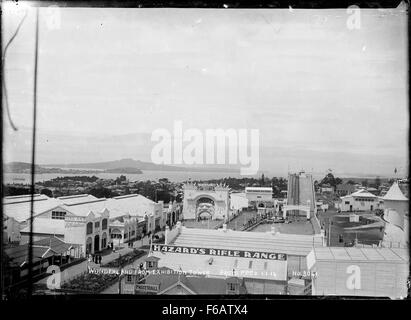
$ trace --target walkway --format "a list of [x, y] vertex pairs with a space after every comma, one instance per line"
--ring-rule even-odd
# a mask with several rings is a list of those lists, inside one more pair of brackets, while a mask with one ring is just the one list
[[239, 215], [234, 218], [228, 223], [227, 228], [230, 229], [236, 230], [240, 230], [244, 227], [242, 226], [247, 223], [247, 221], [257, 216], [257, 211], [253, 211], [243, 210], [243, 211], [239, 213]]
[[[83, 273], [87, 271], [87, 266], [96, 266], [93, 262], [89, 263], [87, 260], [72, 266], [62, 271], [61, 278], [61, 284], [69, 281]], [[130, 252], [135, 248], [137, 249], [141, 247], [149, 244], [149, 240], [147, 236], [144, 239], [135, 241], [133, 248], [129, 248], [125, 243], [125, 247], [121, 249], [102, 256], [102, 264], [108, 263], [118, 258], [119, 258], [120, 254], [124, 255]], [[35, 283], [38, 284], [47, 284], [48, 276]]]
[[[119, 292], [119, 285], [118, 281], [100, 293], [105, 294], [118, 294]], [[124, 269], [125, 269], [131, 266], [138, 268], [140, 264], [141, 263], [145, 260], [148, 254], [148, 252], [145, 252], [147, 253], [136, 260], [131, 264], [124, 267]]]

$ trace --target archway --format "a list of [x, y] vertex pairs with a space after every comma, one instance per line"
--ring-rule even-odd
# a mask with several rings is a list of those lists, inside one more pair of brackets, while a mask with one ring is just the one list
[[206, 219], [212, 219], [212, 218], [214, 214], [214, 207], [210, 204], [200, 204], [200, 205], [197, 210], [197, 214], [199, 219], [201, 220]]
[[94, 240], [94, 252], [96, 252], [100, 251], [100, 237], [99, 235], [95, 235]]
[[214, 216], [215, 210], [215, 204], [214, 200], [210, 197], [206, 197], [202, 196], [202, 197], [198, 198], [196, 202], [196, 214], [197, 220], [204, 219], [210, 219]]
[[88, 254], [92, 253], [92, 238], [90, 237], [88, 237], [86, 241], [86, 254]]
[[107, 235], [105, 231], [102, 235], [102, 242], [101, 246], [103, 250], [104, 249], [107, 247]]

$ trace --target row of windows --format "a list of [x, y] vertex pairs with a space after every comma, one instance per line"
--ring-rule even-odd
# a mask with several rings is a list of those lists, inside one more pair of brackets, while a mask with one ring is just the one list
[[[86, 228], [86, 234], [92, 234], [93, 232], [93, 224], [92, 222], [88, 222]], [[102, 224], [102, 229], [105, 230], [107, 229], [107, 219], [103, 219]], [[97, 222], [96, 221], [94, 227], [97, 228], [101, 227], [100, 226], [100, 221]]]
[[247, 195], [248, 194], [263, 193], [271, 194], [274, 192], [270, 190], [246, 190]]
[[372, 198], [355, 198], [356, 201], [370, 202], [374, 202], [374, 199]]
[[52, 219], [56, 219], [63, 220], [65, 219], [66, 212], [62, 211], [52, 211]]
[[[114, 233], [109, 236], [113, 239], [121, 239], [122, 237], [122, 235], [117, 233]], [[128, 233], [125, 233], [124, 235], [124, 239], [127, 239], [128, 237]], [[135, 231], [132, 231], [131, 233], [131, 237], [135, 236]]]

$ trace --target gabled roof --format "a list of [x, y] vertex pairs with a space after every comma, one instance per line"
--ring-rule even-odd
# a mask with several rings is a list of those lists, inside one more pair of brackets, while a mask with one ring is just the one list
[[382, 199], [385, 200], [407, 201], [408, 201], [408, 198], [406, 197], [405, 196], [401, 190], [397, 182], [394, 182], [390, 188]]
[[[51, 234], [64, 235], [65, 225], [65, 220], [55, 219], [35, 218], [33, 221], [33, 233], [47, 234]], [[21, 230], [21, 233], [28, 232], [26, 233], [30, 232], [30, 227], [28, 224], [28, 226]]]
[[68, 205], [72, 204], [81, 203], [97, 200], [99, 199], [94, 196], [89, 194], [81, 194], [79, 195], [75, 195], [59, 197], [57, 199], [61, 200], [63, 204]]
[[149, 256], [144, 260], [147, 261], [152, 261], [156, 262], [160, 260], [161, 259], [155, 256]]
[[[54, 255], [59, 255], [68, 251], [72, 246], [72, 245], [65, 242], [55, 237], [48, 238], [33, 242], [33, 246], [32, 250], [33, 256], [33, 262], [36, 262]], [[24, 244], [16, 247], [10, 248], [5, 250], [5, 253], [9, 260], [11, 265], [18, 266], [22, 266], [23, 264], [28, 262], [29, 250], [28, 244]]]
[[340, 198], [354, 197], [358, 197], [373, 198], [378, 198], [378, 197], [364, 189], [361, 189], [353, 193], [346, 196]]
[[[141, 222], [146, 214], [151, 214], [157, 203], [139, 194], [133, 194], [106, 199], [107, 198], [97, 198], [88, 194], [84, 194], [51, 198], [45, 195], [34, 194], [34, 217], [53, 209], [58, 208], [66, 210], [75, 215], [84, 217], [89, 215], [90, 211], [97, 216], [107, 208], [110, 218], [114, 218], [128, 215], [139, 218]], [[19, 222], [24, 222], [30, 218], [31, 202], [31, 195], [23, 195], [19, 196], [3, 197], [5, 215]]]
[[[29, 197], [27, 201], [21, 202], [6, 202], [3, 207], [4, 212], [7, 216], [15, 219], [16, 221], [21, 222], [28, 220], [30, 218], [31, 206], [31, 202]], [[52, 198], [38, 198], [40, 199], [33, 202], [33, 216], [37, 216], [45, 212], [53, 209], [59, 207], [63, 207], [63, 206], [60, 200]]]
[[159, 294], [167, 294], [168, 291], [179, 285], [192, 294], [226, 294], [227, 285], [227, 281], [238, 283], [240, 286], [240, 294], [246, 294], [246, 289], [242, 281], [240, 281], [237, 277], [235, 281], [231, 276], [229, 279], [208, 277], [201, 275], [189, 275], [179, 274], [171, 269], [163, 266], [159, 271], [170, 271], [168, 272], [161, 272], [158, 274], [151, 274], [146, 278], [145, 283], [148, 284], [159, 285]]
[[[31, 194], [27, 194], [27, 195], [8, 196], [3, 198], [3, 203], [6, 204], [21, 203], [26, 202], [30, 202], [31, 200]], [[40, 194], [34, 194], [33, 197], [34, 201], [45, 200], [52, 199], [47, 196], [48, 195]]]
[[103, 212], [106, 208], [106, 199], [104, 198], [100, 198], [102, 199], [98, 199], [90, 201], [75, 203], [64, 205], [65, 208], [74, 214], [74, 215], [79, 216], [87, 217], [90, 213], [91, 212], [98, 215], [98, 214]]

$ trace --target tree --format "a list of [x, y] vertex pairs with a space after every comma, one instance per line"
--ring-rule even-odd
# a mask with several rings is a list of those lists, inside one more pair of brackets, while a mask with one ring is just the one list
[[353, 180], [349, 180], [348, 179], [347, 184], [355, 185], [355, 182]]
[[98, 187], [88, 190], [88, 192], [86, 192], [98, 198], [109, 198], [117, 195], [117, 194], [106, 188], [102, 187]]
[[328, 184], [333, 187], [337, 186], [336, 185], [336, 180], [333, 174], [332, 173], [328, 173], [322, 180], [320, 184], [321, 185]]
[[368, 180], [363, 180], [361, 183], [363, 187], [368, 187]]
[[49, 197], [53, 197], [53, 192], [49, 189], [45, 188], [41, 190], [40, 194], [43, 194]]

